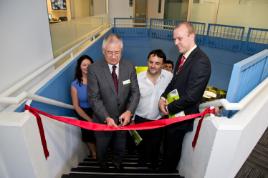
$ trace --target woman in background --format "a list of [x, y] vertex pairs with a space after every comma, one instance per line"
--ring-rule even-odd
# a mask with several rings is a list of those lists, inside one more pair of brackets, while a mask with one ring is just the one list
[[[92, 109], [91, 109], [88, 101], [87, 84], [87, 80], [88, 66], [92, 64], [93, 62], [92, 58], [86, 55], [83, 55], [78, 59], [75, 74], [75, 79], [72, 83], [71, 88], [71, 96], [73, 105], [76, 112], [79, 120], [87, 121], [92, 122], [92, 117], [93, 113]], [[89, 130], [83, 129], [81, 129], [82, 137], [82, 141], [86, 143], [88, 147], [90, 154], [94, 160], [95, 158], [96, 160], [96, 148], [95, 141], [94, 132]]]

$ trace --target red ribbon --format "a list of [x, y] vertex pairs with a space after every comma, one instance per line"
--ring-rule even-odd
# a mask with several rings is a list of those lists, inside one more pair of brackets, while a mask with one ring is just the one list
[[78, 120], [71, 118], [60, 116], [52, 115], [43, 111], [37, 109], [27, 105], [25, 105], [25, 110], [29, 110], [36, 118], [38, 125], [41, 139], [44, 152], [46, 159], [49, 155], [49, 153], [47, 147], [44, 130], [43, 127], [40, 115], [39, 114], [43, 115], [55, 120], [86, 129], [96, 131], [108, 131], [129, 130], [145, 130], [159, 128], [187, 120], [193, 119], [198, 117], [202, 117], [201, 118], [198, 123], [197, 129], [195, 133], [194, 138], [192, 142], [192, 147], [195, 148], [197, 142], [203, 119], [206, 114], [215, 113], [215, 109], [206, 108], [203, 112], [184, 116], [158, 120], [131, 125], [123, 126], [116, 127], [108, 126], [105, 124], [101, 124], [85, 121]]
[[41, 118], [37, 111], [36, 111], [32, 109], [31, 108], [30, 106], [26, 105], [25, 104], [25, 109], [28, 110], [35, 116], [37, 124], [38, 124], [39, 132], [40, 136], [43, 149], [44, 154], [46, 159], [48, 158], [49, 154], [48, 147], [47, 149], [47, 144], [46, 140], [43, 126]]

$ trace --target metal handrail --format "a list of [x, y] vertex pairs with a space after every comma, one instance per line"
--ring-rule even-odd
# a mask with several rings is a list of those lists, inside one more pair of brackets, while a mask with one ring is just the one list
[[16, 97], [0, 97], [0, 100], [3, 101], [7, 104], [17, 104], [21, 102], [26, 99], [31, 100], [37, 101], [43, 103], [52, 105], [68, 109], [74, 109], [73, 105], [67, 104], [63, 102], [62, 102], [52, 99], [40, 96], [32, 93], [28, 93], [24, 91], [19, 95]]
[[[238, 103], [231, 103], [229, 102], [225, 99], [221, 99], [208, 102], [202, 104], [198, 107], [201, 109], [208, 107], [214, 106], [215, 107], [223, 106], [225, 110], [240, 110], [246, 107], [261, 91], [268, 87], [268, 78], [267, 78], [254, 89], [247, 95]], [[25, 99], [30, 99], [43, 103], [61, 107], [68, 109], [74, 109], [73, 105], [68, 104], [52, 99], [36, 95], [36, 94], [29, 93], [23, 92], [22, 94], [17, 97], [21, 97], [17, 100], [10, 97], [9, 98], [9, 103], [15, 104]]]
[[10, 97], [0, 96], [0, 103], [11, 104], [15, 104], [19, 103], [24, 100], [27, 96], [27, 93], [25, 92], [23, 92], [18, 95], [19, 96], [14, 97]]
[[[244, 108], [246, 106], [264, 89], [268, 87], [268, 78], [267, 78], [261, 83], [247, 95], [238, 103], [231, 103], [225, 99], [221, 99], [208, 102], [200, 104], [199, 108], [201, 109], [212, 106], [217, 107], [222, 106], [227, 110], [240, 110]], [[6, 101], [6, 103], [11, 104], [16, 104], [24, 100], [25, 99], [31, 99], [40, 102], [48, 104], [65, 108], [70, 109], [74, 109], [73, 105], [68, 104], [52, 99], [25, 92], [22, 92], [21, 94], [16, 97], [0, 97], [0, 100]]]
[[[221, 99], [208, 102], [200, 104], [199, 108], [202, 109], [213, 106], [216, 107], [222, 106], [227, 110], [240, 110], [244, 108], [263, 90], [268, 87], [268, 78], [267, 78], [261, 83], [247, 95], [238, 103], [231, 103], [229, 102], [225, 99]], [[21, 93], [21, 94], [16, 97], [0, 97], [0, 100], [4, 100], [9, 104], [16, 104], [24, 100], [25, 99], [29, 99], [43, 103], [52, 105], [57, 106], [68, 109], [74, 109], [73, 105], [68, 104], [52, 99], [40, 96], [39, 96], [35, 94], [24, 92]]]
[[[247, 95], [238, 103], [231, 103], [229, 102], [225, 99], [221, 99], [208, 102], [204, 103], [200, 105], [200, 109], [213, 106], [216, 107], [222, 106], [227, 110], [240, 110], [244, 108], [259, 94], [262, 90], [268, 87], [268, 78], [267, 78], [254, 89]], [[68, 109], [74, 109], [74, 107], [72, 105], [68, 104], [52, 99], [40, 96], [34, 94], [28, 93], [27, 96], [28, 99], [31, 99], [40, 102], [56, 106], [62, 107]]]
[[44, 97], [34, 94], [28, 93], [28, 99], [29, 99], [43, 103], [52, 105], [68, 109], [74, 109], [73, 105], [68, 104], [52, 99]]

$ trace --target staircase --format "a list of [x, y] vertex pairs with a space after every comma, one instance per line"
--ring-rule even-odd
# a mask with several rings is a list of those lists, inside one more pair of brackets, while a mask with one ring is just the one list
[[123, 169], [121, 170], [116, 170], [111, 161], [112, 160], [108, 161], [108, 166], [109, 166], [108, 170], [104, 172], [105, 171], [101, 170], [96, 160], [94, 160], [88, 157], [75, 168], [72, 168], [69, 174], [67, 175], [63, 175], [62, 178], [107, 178], [105, 177], [114, 178], [145, 178], [143, 177], [150, 178], [183, 178], [177, 173], [158, 173], [158, 172], [147, 167], [146, 165], [142, 166], [138, 164], [138, 161], [139, 157], [137, 153], [133, 153], [131, 154], [127, 154], [124, 158], [122, 163]]

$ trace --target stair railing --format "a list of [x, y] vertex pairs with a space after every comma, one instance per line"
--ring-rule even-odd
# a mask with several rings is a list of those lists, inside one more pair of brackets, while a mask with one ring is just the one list
[[[238, 103], [230, 103], [228, 100], [224, 99], [220, 99], [200, 104], [199, 108], [201, 110], [207, 107], [214, 106], [214, 107], [218, 107], [222, 106], [224, 109], [229, 110], [240, 110], [244, 108], [263, 90], [268, 87], [268, 78], [267, 78], [261, 83], [247, 95]], [[62, 102], [52, 99], [37, 95], [32, 93], [22, 92], [21, 94], [16, 97], [9, 97], [3, 98], [5, 97], [0, 97], [1, 101], [3, 101], [6, 103], [11, 104], [15, 104], [20, 102], [25, 99], [28, 99], [36, 101], [43, 103], [68, 109], [74, 109], [73, 105], [72, 105]]]
[[58, 62], [63, 59], [67, 56], [70, 55], [72, 58], [74, 55], [75, 50], [81, 46], [86, 42], [90, 40], [95, 40], [104, 29], [107, 27], [103, 25], [92, 31], [91, 35], [90, 35], [86, 37], [80, 42], [75, 45], [71, 48], [66, 51], [47, 64], [41, 67], [37, 70], [35, 71], [31, 74], [25, 77], [25, 78], [18, 82], [8, 89], [0, 94], [0, 103], [5, 104], [18, 104], [28, 97], [33, 95], [28, 95], [26, 91], [22, 91], [21, 93], [16, 96], [9, 96], [12, 94], [16, 92], [31, 81], [33, 80], [41, 74], [45, 72], [47, 70], [52, 67]]

